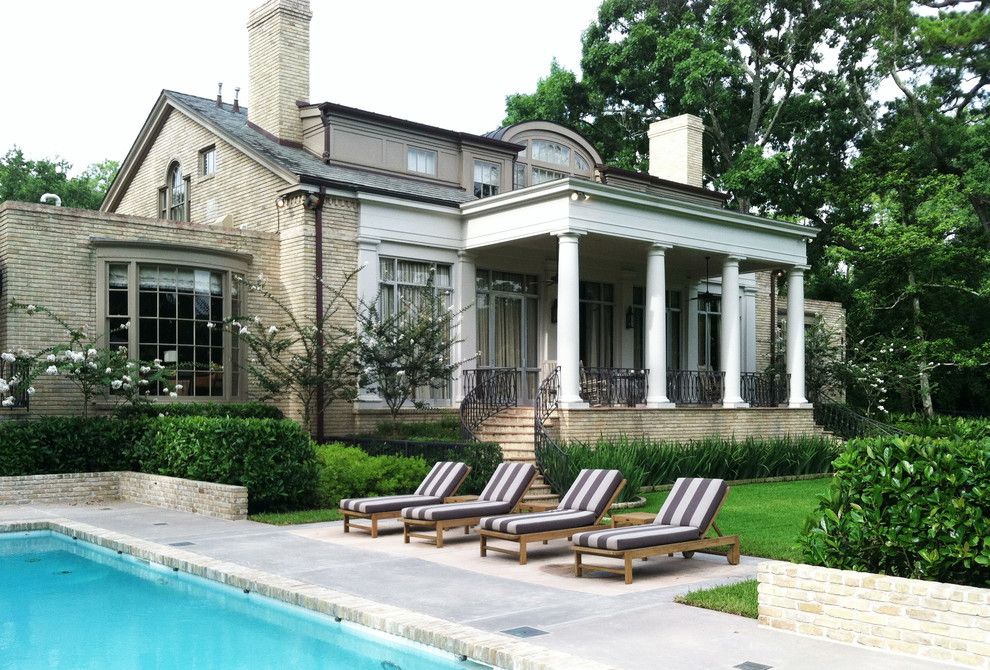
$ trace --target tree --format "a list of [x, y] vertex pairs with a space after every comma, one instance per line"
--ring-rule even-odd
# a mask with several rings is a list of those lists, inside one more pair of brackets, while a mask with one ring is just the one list
[[427, 401], [415, 398], [419, 389], [445, 389], [462, 361], [452, 361], [449, 355], [454, 342], [460, 313], [447, 306], [449, 291], [436, 289], [432, 273], [425, 286], [404, 301], [397, 311], [381, 311], [378, 302], [362, 305], [358, 315], [359, 332], [356, 359], [362, 387], [380, 396], [389, 409], [394, 422], [405, 403], [412, 401], [417, 410], [428, 407]]
[[77, 177], [70, 177], [71, 164], [61, 159], [51, 160], [46, 159], [32, 160], [26, 159], [21, 149], [15, 146], [0, 158], [0, 202], [11, 200], [37, 203], [44, 193], [53, 193], [60, 196], [63, 206], [87, 209], [99, 209], [105, 194], [117, 172], [119, 165], [118, 161], [108, 160], [91, 165]]

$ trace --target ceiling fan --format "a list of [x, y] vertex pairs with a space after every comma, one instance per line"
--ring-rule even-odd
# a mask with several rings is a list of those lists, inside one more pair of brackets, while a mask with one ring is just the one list
[[703, 305], [707, 312], [715, 306], [716, 302], [721, 296], [711, 292], [709, 283], [710, 271], [709, 265], [711, 256], [706, 256], [705, 259], [706, 270], [705, 275], [705, 292], [700, 292], [690, 300], [699, 300], [699, 306]]

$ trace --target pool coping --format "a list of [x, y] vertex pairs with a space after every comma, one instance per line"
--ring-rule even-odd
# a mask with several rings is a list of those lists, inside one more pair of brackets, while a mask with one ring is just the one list
[[324, 587], [215, 559], [181, 549], [167, 546], [64, 518], [47, 518], [0, 522], [0, 532], [51, 531], [233, 587], [253, 592], [287, 603], [419, 643], [490, 666], [514, 670], [556, 670], [562, 668], [581, 670], [617, 670], [611, 666], [513, 639], [403, 608], [384, 604]]

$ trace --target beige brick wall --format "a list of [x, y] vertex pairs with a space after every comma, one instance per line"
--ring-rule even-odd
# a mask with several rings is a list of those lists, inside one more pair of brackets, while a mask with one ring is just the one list
[[0, 505], [47, 504], [78, 505], [119, 499], [136, 503], [230, 520], [246, 519], [248, 506], [248, 491], [245, 487], [211, 483], [135, 472], [99, 472], [93, 473], [54, 474], [11, 477], [0, 477]]
[[781, 562], [763, 562], [758, 567], [760, 625], [803, 635], [910, 655], [933, 661], [947, 662], [975, 668], [990, 668], [990, 589], [986, 589]]
[[812, 409], [786, 408], [745, 408], [741, 409], [701, 408], [660, 409], [605, 407], [599, 408], [559, 410], [549, 423], [552, 434], [559, 440], [594, 441], [603, 436], [647, 437], [658, 440], [686, 441], [699, 439], [716, 435], [741, 439], [749, 437], [781, 437], [791, 435], [823, 435], [822, 429], [814, 423]]
[[[183, 175], [191, 175], [189, 190], [190, 220], [195, 223], [222, 226], [214, 222], [230, 215], [230, 228], [242, 226], [262, 231], [275, 232], [279, 225], [279, 214], [275, 205], [278, 190], [288, 186], [287, 182], [179, 111], [174, 109], [167, 113], [166, 120], [123, 193], [114, 213], [158, 218], [158, 189], [165, 185], [167, 172], [172, 161], [179, 160]], [[199, 151], [211, 145], [216, 145], [216, 173], [210, 177], [200, 176]]]

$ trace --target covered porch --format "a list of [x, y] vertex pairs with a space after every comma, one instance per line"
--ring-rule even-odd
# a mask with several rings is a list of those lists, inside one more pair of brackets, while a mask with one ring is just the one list
[[[756, 407], [808, 407], [804, 386], [804, 312], [803, 283], [806, 241], [817, 232], [808, 226], [771, 221], [705, 205], [683, 202], [577, 179], [567, 179], [464, 205], [464, 245], [455, 268], [455, 296], [468, 310], [463, 314], [457, 356], [471, 360], [453, 391], [458, 402], [480, 385], [510, 404], [537, 404], [541, 393], [553, 392], [555, 405], [564, 410], [604, 407], [667, 409], [679, 406]], [[787, 270], [787, 374], [765, 373], [766, 361], [757, 359], [757, 309], [755, 271]]]

